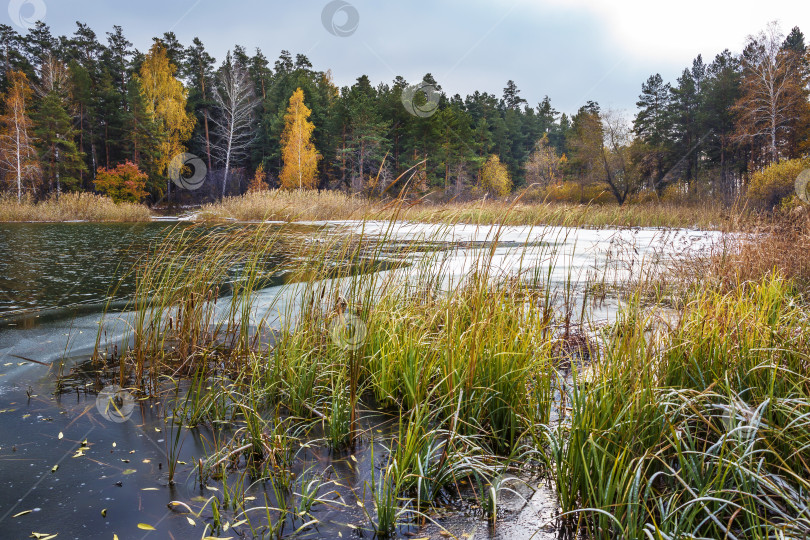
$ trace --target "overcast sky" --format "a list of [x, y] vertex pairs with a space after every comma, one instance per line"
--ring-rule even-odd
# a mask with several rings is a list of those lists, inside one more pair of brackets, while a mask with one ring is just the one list
[[[583, 0], [445, 0], [347, 0], [342, 4], [332, 4], [327, 0], [138, 0], [130, 2], [111, 0], [11, 0], [5, 23], [17, 26], [38, 10], [55, 35], [72, 34], [77, 20], [88, 23], [103, 42], [114, 23], [123, 26], [125, 34], [141, 51], [148, 49], [152, 38], [171, 30], [185, 46], [198, 36], [218, 60], [236, 43], [252, 51], [259, 46], [272, 64], [282, 49], [307, 55], [317, 70], [331, 69], [337, 85], [350, 85], [360, 74], [368, 74], [374, 83], [389, 82], [398, 74], [414, 83], [429, 71], [448, 94], [488, 91], [500, 96], [507, 80], [512, 79], [532, 106], [548, 94], [557, 110], [571, 113], [591, 98], [604, 106], [632, 111], [643, 80], [656, 71], [670, 82], [701, 52], [707, 62], [725, 48], [739, 53], [748, 35], [762, 29], [772, 19], [780, 22], [785, 33], [797, 25], [810, 35], [810, 3], [805, 0], [770, 0], [753, 2], [702, 0], [682, 0], [678, 2]], [[335, 13], [328, 28], [323, 24], [323, 10], [329, 5]]]

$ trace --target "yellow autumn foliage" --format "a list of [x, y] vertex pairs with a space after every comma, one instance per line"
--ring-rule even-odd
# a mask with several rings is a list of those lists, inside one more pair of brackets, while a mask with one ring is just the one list
[[773, 164], [766, 168], [753, 174], [746, 194], [748, 199], [760, 206], [771, 208], [775, 207], [784, 199], [794, 194], [796, 179], [803, 170], [810, 168], [810, 158], [786, 160]]
[[480, 178], [480, 188], [484, 191], [496, 196], [501, 197], [505, 196], [511, 192], [512, 186], [512, 182], [507, 169], [501, 162], [497, 155], [492, 155], [483, 166]]
[[158, 146], [157, 169], [158, 173], [163, 173], [175, 156], [185, 152], [184, 142], [190, 138], [196, 122], [195, 116], [186, 111], [187, 92], [182, 83], [174, 76], [177, 68], [169, 62], [165, 49], [156, 42], [144, 59], [139, 75], [136, 74], [145, 103], [147, 115], [155, 122], [157, 129]]
[[288, 189], [312, 189], [317, 187], [317, 165], [321, 157], [311, 141], [311, 137], [314, 129], [314, 124], [308, 120], [312, 112], [304, 103], [304, 93], [300, 87], [291, 96], [285, 119], [285, 125], [281, 139], [283, 164], [279, 179], [283, 188]]

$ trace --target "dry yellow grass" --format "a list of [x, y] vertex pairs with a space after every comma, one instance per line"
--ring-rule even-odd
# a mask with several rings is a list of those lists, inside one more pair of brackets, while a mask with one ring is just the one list
[[129, 203], [114, 203], [110, 198], [88, 193], [66, 193], [57, 199], [54, 197], [36, 204], [29, 200], [18, 203], [15, 197], [0, 197], [0, 222], [58, 222], [79, 220], [84, 221], [107, 222], [138, 222], [151, 220], [151, 211], [144, 205]]
[[233, 219], [240, 221], [281, 221], [285, 222], [302, 221], [353, 219], [363, 219], [372, 209], [375, 204], [361, 197], [354, 197], [336, 191], [296, 190], [266, 190], [268, 191], [249, 192], [242, 196], [226, 198], [220, 202], [205, 205], [196, 213], [197, 219], [203, 221], [210, 220]]
[[387, 219], [395, 218], [417, 222], [446, 223], [526, 225], [544, 224], [549, 225], [604, 227], [688, 227], [706, 229], [737, 229], [742, 212], [724, 210], [718, 207], [680, 205], [657, 203], [618, 206], [614, 204], [594, 205], [582, 205], [558, 202], [519, 203], [515, 204], [493, 200], [443, 204], [423, 203], [412, 205], [405, 203], [372, 201], [336, 191], [288, 191], [275, 190], [251, 193], [204, 206], [196, 215], [199, 221], [230, 219], [241, 221], [293, 221], [339, 219]]

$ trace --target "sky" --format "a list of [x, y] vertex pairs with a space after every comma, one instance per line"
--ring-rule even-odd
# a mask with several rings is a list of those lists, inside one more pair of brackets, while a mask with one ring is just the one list
[[784, 34], [796, 25], [804, 30], [810, 42], [810, 3], [805, 0], [730, 1], [700, 0], [661, 2], [646, 0], [443, 0], [137, 0], [131, 3], [117, 0], [10, 0], [4, 22], [23, 32], [36, 16], [50, 26], [54, 35], [73, 34], [76, 20], [89, 24], [103, 42], [114, 24], [122, 26], [128, 39], [141, 51], [148, 50], [153, 37], [172, 30], [185, 46], [196, 36], [219, 61], [237, 43], [251, 52], [258, 46], [273, 64], [282, 49], [307, 55], [316, 70], [330, 69], [338, 86], [350, 85], [364, 73], [375, 83], [392, 81], [397, 74], [414, 83], [430, 72], [448, 95], [486, 91], [500, 96], [508, 80], [514, 80], [529, 105], [535, 105], [548, 95], [555, 109], [572, 114], [588, 100], [598, 101], [602, 107], [633, 112], [642, 82], [656, 72], [672, 83], [699, 53], [707, 63], [726, 47], [736, 54], [743, 48], [747, 36], [763, 29], [771, 20], [780, 22]]

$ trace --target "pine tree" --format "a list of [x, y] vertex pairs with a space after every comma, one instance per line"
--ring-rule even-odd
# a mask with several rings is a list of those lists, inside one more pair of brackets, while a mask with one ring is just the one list
[[69, 80], [67, 67], [49, 54], [44, 64], [41, 73], [42, 84], [41, 89], [44, 94], [35, 117], [35, 133], [38, 140], [40, 163], [44, 178], [51, 190], [55, 190], [58, 197], [64, 189], [72, 191], [80, 187], [80, 173], [86, 169], [83, 161], [83, 157], [76, 144], [77, 132], [67, 111], [69, 106], [68, 99]]
[[308, 120], [311, 113], [310, 109], [304, 104], [304, 93], [299, 87], [291, 97], [285, 120], [285, 126], [282, 136], [282, 146], [283, 166], [279, 177], [282, 187], [289, 189], [311, 189], [317, 187], [318, 182], [317, 173], [317, 164], [321, 157], [310, 140], [315, 126]]

